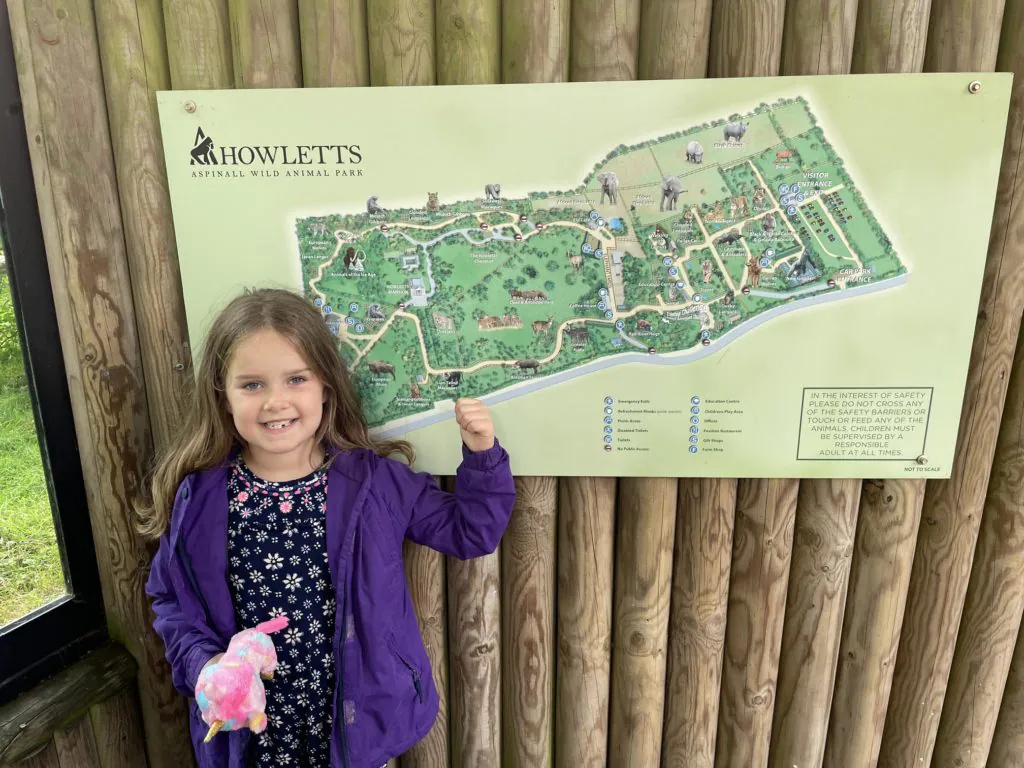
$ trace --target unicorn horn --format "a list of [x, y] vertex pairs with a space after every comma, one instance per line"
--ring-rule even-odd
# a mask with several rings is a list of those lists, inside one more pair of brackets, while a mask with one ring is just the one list
[[275, 632], [288, 626], [288, 621], [287, 616], [282, 615], [273, 618], [256, 626], [255, 629], [259, 632], [266, 634]]
[[216, 720], [210, 727], [209, 731], [204, 739], [204, 743], [208, 742], [220, 731], [224, 724], [224, 721], [220, 720]]

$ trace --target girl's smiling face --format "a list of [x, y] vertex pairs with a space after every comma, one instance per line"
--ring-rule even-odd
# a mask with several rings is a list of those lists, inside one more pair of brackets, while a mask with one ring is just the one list
[[265, 329], [247, 335], [237, 346], [227, 368], [225, 379], [227, 405], [237, 431], [247, 445], [243, 455], [251, 469], [266, 480], [292, 480], [307, 474], [323, 460], [322, 448], [315, 444], [315, 435], [321, 423], [327, 393], [322, 383], [293, 344], [275, 330]]

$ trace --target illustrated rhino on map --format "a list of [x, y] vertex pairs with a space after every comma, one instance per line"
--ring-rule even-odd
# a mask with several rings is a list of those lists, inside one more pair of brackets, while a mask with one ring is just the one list
[[601, 196], [601, 203], [604, 203], [606, 194], [609, 198], [609, 202], [615, 204], [617, 199], [619, 184], [617, 176], [613, 171], [603, 172], [598, 174], [598, 178], [601, 184], [602, 193]]
[[485, 193], [486, 199], [491, 200], [489, 199], [499, 200], [501, 196], [501, 184], [487, 184], [485, 187]]
[[679, 178], [675, 176], [670, 176], [663, 179], [661, 187], [661, 201], [658, 209], [662, 211], [666, 209], [666, 203], [667, 201], [669, 210], [674, 210], [679, 196], [685, 190]]
[[688, 162], [700, 164], [703, 160], [703, 148], [700, 143], [694, 140], [688, 143], [686, 150], [687, 160]]
[[521, 370], [528, 370], [536, 372], [540, 365], [539, 361], [535, 359], [526, 359], [515, 362], [513, 365]]
[[748, 129], [748, 123], [744, 122], [729, 122], [724, 127], [723, 132], [725, 141], [728, 142], [733, 139], [740, 142]]

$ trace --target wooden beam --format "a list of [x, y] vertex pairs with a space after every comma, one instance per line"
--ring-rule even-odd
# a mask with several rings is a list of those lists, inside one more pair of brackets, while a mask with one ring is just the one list
[[1008, 677], [1003, 692], [997, 721], [987, 762], [990, 767], [1024, 765], [1024, 632], [1018, 632], [1016, 645], [1011, 663]]
[[[1024, 554], [1024, 398], [1024, 337], [1019, 335], [980, 531], [940, 722], [933, 764], [958, 766], [1013, 765], [1024, 759], [1024, 754], [1011, 761], [1005, 753], [988, 758], [1024, 606], [1024, 576], [1019, 565]], [[1000, 215], [1005, 214], [1005, 238], [1001, 247], [1019, 262], [1024, 253], [1024, 89], [1024, 1], [1007, 0], [997, 70], [1015, 73], [998, 195]]]
[[661, 755], [673, 549], [678, 487], [678, 481], [672, 478], [630, 478], [620, 479], [619, 486], [615, 563], [616, 567], [609, 754], [611, 765], [657, 766]]
[[372, 85], [429, 85], [435, 82], [435, 53], [434, 4], [432, 0], [368, 0], [367, 7], [368, 45], [370, 80]]
[[720, 768], [742, 765], [757, 768], [767, 766], [789, 576], [793, 530], [799, 483], [795, 480], [745, 480], [739, 480], [725, 644], [716, 764]]
[[[820, 766], [823, 760], [841, 636], [861, 488], [859, 479], [813, 479], [802, 481], [799, 492], [774, 714], [769, 764], [775, 765]], [[814, 0], [787, 0], [781, 70], [782, 75], [818, 75], [847, 73], [850, 67], [858, 0], [845, 0], [827, 4]]]
[[299, 40], [299, 22], [297, 0], [277, 0], [269, 6], [261, 0], [228, 0], [234, 81], [236, 88], [289, 88], [302, 86], [302, 67]]
[[95, 0], [94, 4], [120, 203], [145, 377], [148, 408], [156, 448], [166, 446], [187, 405], [193, 378], [186, 373], [191, 364], [183, 298], [155, 95], [155, 91], [170, 88], [163, 16], [159, 4], [138, 4], [132, 0]]
[[[793, 479], [742, 480], [737, 487], [737, 511], [733, 534], [733, 558], [717, 731], [716, 766], [763, 766], [767, 760], [791, 549], [792, 529], [799, 483]], [[713, 3], [708, 73], [712, 77], [752, 77], [777, 75], [779, 68], [784, 17], [784, 0], [736, 0], [730, 3]]]
[[929, 22], [929, 13], [932, 0], [860, 0], [851, 69], [854, 73], [906, 73], [921, 72], [924, 62]]
[[163, 0], [163, 8], [172, 88], [177, 90], [200, 89], [220, 89], [233, 87], [233, 77], [227, 0]]
[[636, 78], [638, 69], [639, 30], [640, 24], [640, 0], [573, 0], [570, 22], [571, 33], [570, 56], [570, 76], [573, 81], [592, 81], [631, 80]]
[[364, 86], [369, 84], [369, 70], [366, 13], [366, 0], [298, 0], [303, 81], [304, 87], [331, 87]]
[[500, 0], [435, 0], [435, 22], [437, 70], [437, 80], [442, 83], [476, 84], [496, 83], [501, 81], [501, 13]]
[[803, 481], [800, 485], [779, 668], [770, 765], [820, 766], [823, 760], [838, 659], [861, 489], [861, 481], [843, 479]]
[[556, 700], [556, 767], [561, 768], [607, 764], [607, 756], [613, 597], [613, 582], [616, 505], [616, 478], [565, 477], [559, 480], [558, 530], [558, 646]]
[[505, 0], [502, 4], [502, 81], [509, 83], [563, 82], [569, 79], [570, 10], [571, 0]]
[[711, 768], [714, 764], [728, 600], [737, 483], [715, 479], [687, 479], [679, 483], [667, 667], [666, 702], [662, 765]]
[[89, 717], [83, 717], [73, 724], [54, 733], [53, 740], [62, 768], [100, 768], [99, 756]]
[[779, 70], [784, 21], [785, 0], [732, 0], [728, 2], [714, 3], [711, 30], [709, 75], [713, 77], [746, 77], [775, 76]]
[[38, 130], [30, 141], [33, 164], [41, 194], [41, 210], [54, 218], [43, 230], [85, 484], [109, 633], [126, 646], [139, 665], [139, 687], [144, 720], [155, 765], [187, 764], [191, 748], [174, 705], [162, 643], [152, 629], [149, 602], [141, 588], [150, 554], [134, 530], [136, 505], [141, 498], [143, 468], [151, 451], [149, 421], [129, 266], [120, 211], [101, 66], [92, 3], [82, 0], [55, 5], [35, 0], [9, 0], [8, 8], [18, 20], [22, 65], [31, 60], [31, 80], [26, 69], [20, 75], [28, 124]]
[[[887, 766], [931, 761], [975, 548], [1024, 301], [1024, 270], [1020, 269], [1023, 254], [1018, 241], [1008, 239], [1011, 200], [1005, 177], [997, 200], [984, 274], [951, 478], [928, 481], [922, 515], [927, 524], [920, 527], [903, 628], [879, 761]], [[1004, 0], [988, 0], [960, 6], [945, 0], [933, 0], [926, 66], [935, 70], [991, 70], [995, 65]], [[940, 32], [952, 23], [966, 30], [962, 42], [954, 45]]]
[[119, 766], [136, 766], [143, 768], [147, 765], [143, 728], [140, 716], [140, 707], [137, 694], [133, 688], [129, 688], [118, 695], [96, 704], [88, 712], [102, 768], [115, 768]]
[[45, 747], [18, 764], [18, 768], [61, 768], [59, 759], [54, 742], [50, 740]]
[[132, 689], [138, 665], [122, 646], [112, 644], [100, 648], [0, 709], [0, 764], [13, 764], [36, 752], [51, 740], [53, 733], [78, 721], [97, 705], [116, 697]]
[[639, 58], [639, 79], [704, 78], [707, 72], [712, 12], [712, 0], [643, 0], [641, 8], [641, 20]]
[[857, 768], [880, 765], [877, 761], [891, 684], [893, 664], [899, 642], [924, 493], [924, 481], [886, 480], [867, 480], [863, 483], [854, 552], [853, 556], [823, 765], [827, 768]]
[[558, 480], [552, 477], [531, 477], [517, 479], [517, 498], [512, 518], [502, 541], [503, 685], [503, 765], [507, 768], [545, 768], [552, 764], [554, 752], [555, 609]]
[[781, 72], [785, 75], [845, 74], [850, 71], [857, 17], [858, 0], [834, 0], [828, 3], [817, 0], [786, 0], [785, 23], [782, 45]]

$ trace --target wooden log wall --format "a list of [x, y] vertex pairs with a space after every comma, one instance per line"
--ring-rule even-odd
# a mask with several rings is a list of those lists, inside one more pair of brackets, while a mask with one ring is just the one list
[[[192, 765], [181, 699], [172, 690], [142, 594], [149, 553], [131, 532], [128, 514], [152, 447], [166, 439], [186, 394], [190, 359], [153, 92], [157, 89], [372, 86], [979, 70], [1017, 73], [953, 473], [947, 481], [522, 477], [513, 520], [497, 554], [464, 563], [409, 543], [405, 567], [443, 703], [433, 731], [400, 761], [415, 768], [619, 766], [722, 767], [1024, 766], [1024, 532], [1024, 342], [1017, 344], [1024, 301], [1024, 0], [341, 0], [63, 0], [7, 0], [58, 313], [111, 632], [137, 662], [138, 730], [152, 766]], [[54, 766], [118, 740], [106, 717], [93, 711], [89, 729], [65, 723], [29, 765]]]

